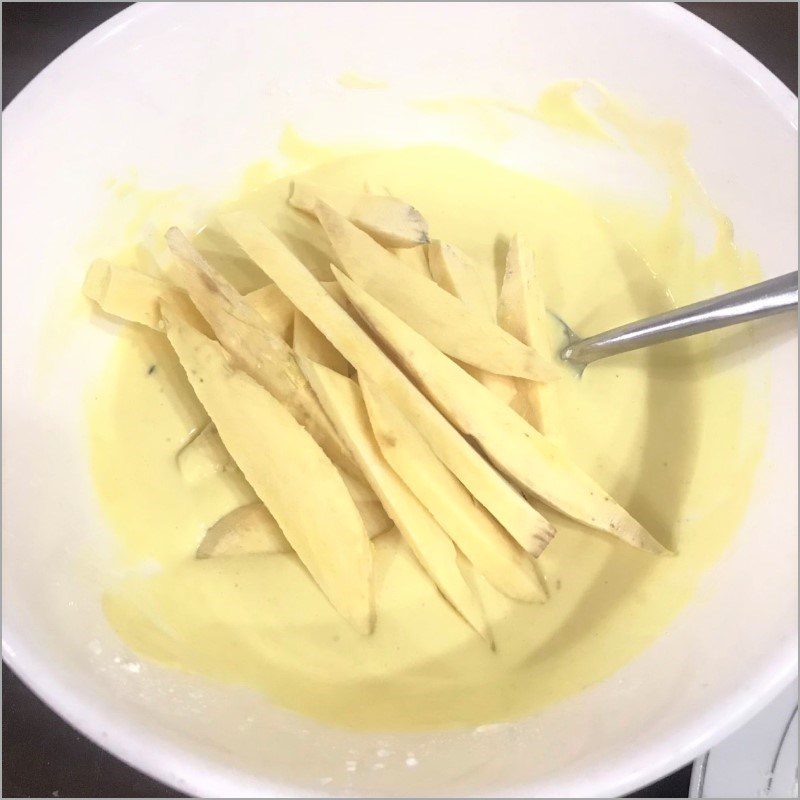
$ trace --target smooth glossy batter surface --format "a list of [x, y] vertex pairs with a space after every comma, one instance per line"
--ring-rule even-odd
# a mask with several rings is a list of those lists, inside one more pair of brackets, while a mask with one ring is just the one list
[[[372, 637], [360, 637], [336, 614], [293, 555], [273, 555], [194, 561], [193, 553], [206, 527], [227, 511], [251, 499], [252, 492], [235, 472], [188, 487], [176, 470], [175, 452], [205, 418], [163, 336], [127, 327], [104, 377], [92, 393], [90, 405], [92, 467], [103, 509], [121, 544], [132, 575], [107, 593], [104, 610], [119, 635], [141, 655], [184, 670], [263, 690], [271, 700], [303, 713], [348, 727], [401, 730], [484, 723], [523, 715], [607, 677], [651, 642], [690, 598], [703, 570], [721, 554], [741, 517], [760, 450], [762, 416], [741, 372], [722, 356], [735, 344], [726, 333], [622, 356], [589, 367], [580, 379], [566, 372], [559, 384], [563, 443], [575, 459], [678, 555], [658, 559], [546, 511], [558, 526], [557, 536], [540, 560], [552, 596], [544, 606], [507, 601], [481, 579], [480, 589], [498, 648], [492, 653], [437, 593], [394, 532], [375, 539], [377, 626]], [[602, 211], [567, 191], [446, 147], [430, 146], [350, 157], [313, 169], [310, 180], [361, 191], [365, 180], [413, 203], [428, 218], [433, 235], [453, 242], [500, 275], [509, 236], [522, 232], [533, 247], [549, 306], [580, 332], [594, 332], [758, 277], [754, 260], [738, 256], [718, 219], [718, 245], [711, 257], [698, 258], [674, 205], [663, 219], [617, 205]], [[286, 207], [288, 178], [264, 185], [257, 169], [238, 204], [257, 210], [319, 275], [326, 274], [329, 255], [310, 219]], [[229, 262], [224, 243], [209, 229], [198, 239], [218, 265], [227, 266], [243, 291], [265, 282], [248, 264]]]

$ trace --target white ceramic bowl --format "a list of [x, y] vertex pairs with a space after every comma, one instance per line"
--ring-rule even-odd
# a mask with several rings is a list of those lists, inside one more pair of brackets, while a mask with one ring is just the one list
[[[697, 597], [653, 646], [611, 678], [537, 715], [515, 723], [427, 735], [372, 735], [341, 732], [282, 711], [244, 689], [213, 684], [136, 661], [107, 628], [97, 603], [105, 573], [103, 543], [111, 540], [95, 507], [86, 459], [81, 395], [113, 339], [109, 331], [64, 314], [64, 298], [77, 291], [93, 245], [86, 239], [107, 199], [103, 181], [136, 165], [143, 182], [167, 186], [190, 182], [217, 191], [245, 164], [266, 154], [286, 121], [334, 119], [346, 92], [333, 79], [346, 69], [429, 91], [498, 95], [529, 102], [543, 84], [565, 77], [595, 78], [650, 112], [684, 120], [694, 134], [690, 155], [706, 186], [736, 223], [738, 242], [757, 251], [768, 276], [797, 267], [797, 100], [777, 79], [730, 40], [673, 4], [202, 4], [178, 3], [135, 5], [91, 33], [49, 66], [3, 114], [3, 215], [4, 657], [32, 688], [70, 723], [126, 761], [188, 793], [211, 795], [452, 795], [601, 796], [625, 793], [687, 762], [753, 715], [793, 678], [797, 671], [796, 520], [796, 346], [791, 324], [770, 328], [769, 347], [746, 357], [768, 361], [771, 373], [767, 443], [751, 504], [732, 548], [706, 575]], [[375, 129], [391, 129], [393, 119], [371, 121]]]

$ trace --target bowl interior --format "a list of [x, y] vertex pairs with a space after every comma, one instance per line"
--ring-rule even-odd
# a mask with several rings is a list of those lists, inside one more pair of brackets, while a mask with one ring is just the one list
[[[730, 551], [707, 573], [694, 601], [654, 645], [613, 677], [527, 720], [436, 734], [358, 734], [334, 730], [273, 707], [245, 689], [222, 686], [138, 662], [113, 636], [103, 619], [98, 598], [108, 570], [108, 535], [94, 502], [87, 465], [82, 400], [114, 337], [102, 324], [88, 325], [64, 298], [77, 296], [85, 265], [98, 249], [90, 234], [107, 203], [106, 180], [136, 167], [142, 184], [158, 187], [192, 184], [199, 202], [226, 190], [246, 164], [271, 155], [287, 121], [338, 138], [400, 143], [427, 135], [379, 94], [348, 93], [335, 79], [346, 70], [386, 80], [401, 95], [495, 95], [528, 105], [540, 89], [558, 78], [594, 78], [648, 113], [683, 120], [693, 134], [689, 155], [708, 191], [735, 222], [738, 243], [757, 252], [768, 277], [797, 268], [797, 99], [744, 51], [676, 6], [656, 4], [145, 4], [123, 12], [67, 51], [12, 103], [4, 118], [3, 363], [4, 412], [3, 544], [4, 656], [31, 686], [69, 721], [122, 758], [189, 793], [213, 795], [349, 793], [360, 795], [615, 795], [634, 788], [690, 759], [765, 704], [796, 673], [796, 408], [796, 343], [790, 321], [769, 322], [762, 339], [739, 357], [769, 369], [769, 419], [765, 452], [747, 515]], [[435, 137], [458, 142], [466, 135], [457, 125], [439, 121]], [[510, 150], [498, 154], [511, 163], [538, 157]]]

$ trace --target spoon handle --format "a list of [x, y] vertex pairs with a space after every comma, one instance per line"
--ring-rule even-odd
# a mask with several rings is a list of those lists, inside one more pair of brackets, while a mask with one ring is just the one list
[[793, 272], [729, 293], [618, 327], [603, 333], [571, 342], [560, 354], [563, 359], [573, 363], [583, 365], [608, 356], [737, 324], [750, 320], [790, 311], [798, 307], [798, 272]]

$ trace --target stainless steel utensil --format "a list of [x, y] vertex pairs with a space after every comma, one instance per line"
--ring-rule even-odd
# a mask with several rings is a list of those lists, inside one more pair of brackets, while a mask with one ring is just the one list
[[794, 272], [716, 297], [631, 323], [582, 339], [562, 320], [558, 318], [567, 333], [567, 344], [560, 353], [561, 358], [581, 370], [588, 364], [602, 358], [760, 318], [796, 310], [798, 306], [798, 273]]

